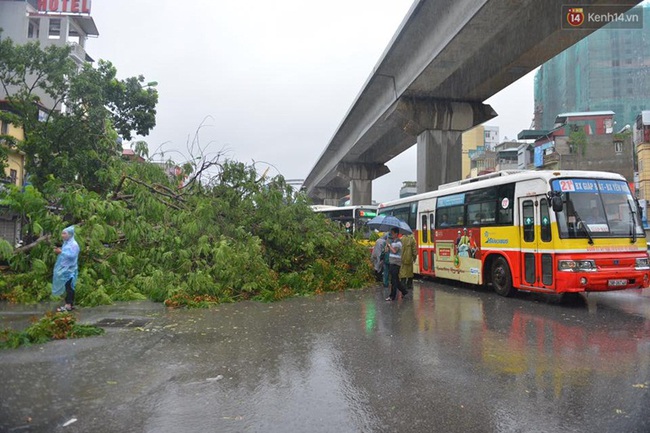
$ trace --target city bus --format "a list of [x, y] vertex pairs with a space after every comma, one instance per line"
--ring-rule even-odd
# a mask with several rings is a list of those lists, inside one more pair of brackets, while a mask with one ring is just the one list
[[341, 206], [313, 205], [311, 207], [314, 212], [323, 214], [327, 218], [338, 223], [343, 228], [351, 235], [359, 239], [369, 239], [372, 231], [365, 224], [377, 215], [377, 206], [370, 205], [356, 206]]
[[418, 246], [418, 257], [413, 269], [417, 274], [490, 286], [501, 296], [511, 296], [518, 290], [558, 294], [617, 290], [649, 287], [650, 271], [645, 235], [641, 225], [641, 212], [626, 180], [618, 174], [592, 171], [501, 171], [440, 186], [438, 190], [412, 196], [381, 204], [378, 210], [379, 215], [393, 215], [409, 223], [414, 230]]

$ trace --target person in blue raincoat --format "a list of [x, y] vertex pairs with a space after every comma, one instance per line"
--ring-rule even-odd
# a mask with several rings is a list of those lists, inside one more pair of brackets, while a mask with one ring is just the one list
[[80, 250], [79, 246], [74, 238], [74, 226], [69, 226], [63, 230], [61, 234], [63, 241], [63, 245], [54, 249], [55, 253], [58, 254], [53, 273], [52, 290], [52, 295], [59, 296], [65, 292], [65, 305], [57, 309], [57, 311], [70, 311], [74, 309], [74, 303], [75, 289], [78, 272], [78, 258]]

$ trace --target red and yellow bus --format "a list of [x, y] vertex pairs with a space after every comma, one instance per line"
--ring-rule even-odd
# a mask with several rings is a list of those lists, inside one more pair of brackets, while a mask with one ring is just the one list
[[561, 294], [570, 293], [645, 288], [650, 285], [650, 269], [645, 235], [641, 225], [641, 212], [626, 180], [618, 174], [592, 171], [505, 171], [443, 185], [437, 190], [381, 204], [378, 210], [379, 215], [394, 215], [413, 226], [418, 245], [418, 256], [414, 271], [420, 275], [456, 280], [479, 285], [488, 284], [501, 296], [510, 296], [518, 290]]

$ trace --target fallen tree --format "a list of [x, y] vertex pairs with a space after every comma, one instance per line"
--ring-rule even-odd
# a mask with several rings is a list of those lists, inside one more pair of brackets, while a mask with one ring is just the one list
[[68, 225], [76, 224], [76, 238], [81, 247], [77, 300], [80, 305], [108, 304], [114, 301], [146, 298], [174, 305], [202, 305], [246, 299], [277, 300], [290, 296], [363, 287], [370, 283], [372, 275], [366, 248], [359, 246], [337, 227], [310, 210], [306, 197], [287, 186], [282, 177], [270, 178], [258, 174], [254, 166], [234, 161], [219, 161], [219, 154], [214, 161], [198, 161], [185, 169], [192, 173], [198, 167], [211, 166], [211, 173], [203, 172], [204, 177], [191, 177], [191, 184], [183, 181], [187, 175], [170, 176], [159, 166], [146, 163], [114, 163], [113, 187], [103, 195], [76, 185], [66, 185], [53, 179], [45, 187], [47, 195], [31, 189], [24, 191], [13, 189], [0, 196], [4, 204], [23, 214], [28, 222], [25, 228], [34, 241], [18, 249], [1, 248], [10, 266], [0, 284], [0, 297], [16, 302], [36, 301], [50, 298], [51, 273], [55, 258], [52, 246], [58, 242], [61, 229]]

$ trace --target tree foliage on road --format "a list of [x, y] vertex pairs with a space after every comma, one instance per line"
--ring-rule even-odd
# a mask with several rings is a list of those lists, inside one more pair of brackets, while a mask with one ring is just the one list
[[82, 248], [77, 296], [79, 303], [87, 305], [107, 304], [119, 300], [150, 299], [174, 305], [227, 302], [244, 299], [276, 300], [295, 295], [362, 287], [368, 285], [372, 275], [367, 248], [357, 244], [338, 227], [311, 210], [303, 194], [293, 192], [282, 177], [270, 178], [259, 176], [253, 166], [234, 161], [221, 161], [211, 160], [214, 172], [209, 183], [195, 182], [179, 186], [179, 179], [169, 176], [162, 167], [148, 163], [113, 163], [121, 169], [113, 179], [111, 191], [103, 195], [79, 186], [65, 184], [55, 179], [45, 185], [44, 194], [30, 186], [24, 192], [14, 188], [0, 198], [29, 221], [27, 229], [32, 236], [31, 242], [19, 249], [2, 248], [12, 268], [0, 284], [0, 294], [13, 301], [30, 301], [50, 298], [51, 272], [56, 257], [51, 247], [59, 240], [60, 229], [70, 224], [77, 224], [76, 238]]

